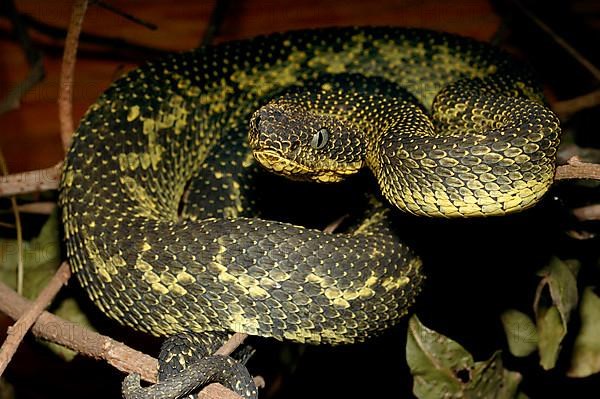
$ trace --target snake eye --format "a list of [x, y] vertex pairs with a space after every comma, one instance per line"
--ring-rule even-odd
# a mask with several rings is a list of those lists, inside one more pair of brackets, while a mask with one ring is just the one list
[[325, 128], [320, 128], [313, 136], [310, 144], [313, 149], [320, 149], [324, 147], [328, 141], [329, 135], [329, 131]]

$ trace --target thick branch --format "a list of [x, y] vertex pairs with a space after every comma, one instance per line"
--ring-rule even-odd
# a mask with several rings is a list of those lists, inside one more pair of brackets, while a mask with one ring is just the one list
[[2, 375], [24, 337], [42, 312], [51, 302], [63, 285], [67, 282], [71, 275], [68, 264], [64, 262], [49, 282], [40, 293], [38, 297], [25, 313], [21, 316], [13, 326], [9, 328], [6, 339], [0, 348], [0, 375]]
[[[110, 338], [87, 329], [79, 325], [63, 319], [45, 311], [40, 314], [32, 329], [33, 334], [41, 338], [61, 345], [87, 356], [105, 360], [114, 367], [125, 373], [138, 373], [143, 380], [153, 383], [157, 382], [158, 363], [156, 359]], [[0, 311], [16, 320], [22, 317], [33, 304], [0, 281]], [[218, 384], [211, 384], [202, 390], [204, 398], [234, 398], [239, 399], [238, 395]], [[224, 396], [223, 392], [227, 392], [230, 396]]]
[[36, 192], [57, 189], [59, 183], [62, 166], [62, 162], [49, 168], [4, 176], [0, 176], [0, 197], [31, 193]]
[[600, 180], [600, 164], [597, 164], [582, 162], [576, 157], [571, 157], [568, 161], [567, 165], [558, 166], [555, 173], [555, 180], [570, 179], [589, 179]]
[[[156, 382], [157, 362], [154, 358], [132, 349], [112, 339], [89, 330], [82, 326], [60, 318], [48, 312], [42, 312], [32, 328], [33, 334], [43, 339], [56, 343], [90, 357], [98, 359], [105, 359], [109, 364], [126, 373], [138, 372], [145, 381]], [[15, 320], [20, 318], [31, 306], [31, 302], [19, 295], [0, 281], [0, 310]]]

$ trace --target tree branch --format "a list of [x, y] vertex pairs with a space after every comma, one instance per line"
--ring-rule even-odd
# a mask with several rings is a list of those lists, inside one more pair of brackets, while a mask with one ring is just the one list
[[596, 90], [589, 93], [567, 100], [560, 101], [556, 102], [552, 105], [553, 110], [562, 117], [565, 118], [579, 111], [590, 108], [600, 105], [600, 90]]
[[26, 23], [16, 9], [14, 1], [8, 1], [3, 4], [7, 14], [12, 23], [15, 34], [24, 52], [30, 68], [25, 79], [17, 85], [11, 89], [4, 99], [0, 103], [0, 114], [19, 108], [21, 98], [32, 88], [44, 78], [45, 72], [43, 65], [41, 53], [33, 45], [27, 29]]
[[216, 1], [209, 20], [208, 25], [202, 37], [200, 42], [199, 47], [203, 47], [211, 44], [218, 33], [226, 15], [230, 5], [230, 0], [220, 0]]
[[125, 12], [113, 6], [105, 1], [99, 0], [93, 0], [92, 4], [105, 9], [130, 21], [145, 27], [150, 30], [156, 30], [159, 28], [154, 24], [143, 20], [131, 14]]
[[[127, 374], [137, 372], [145, 382], [157, 383], [158, 362], [155, 358], [133, 349], [111, 338], [92, 331], [82, 326], [63, 319], [44, 310], [39, 316], [31, 329], [34, 335], [45, 340], [56, 343], [86, 356], [107, 361], [110, 365]], [[21, 318], [33, 304], [19, 295], [4, 283], [0, 282], [0, 311], [16, 320]], [[204, 399], [215, 398], [241, 399], [238, 395], [219, 384], [210, 384], [201, 391]], [[228, 349], [221, 353], [226, 354], [229, 349], [234, 350], [233, 345], [226, 343]], [[222, 347], [219, 351], [223, 351]], [[226, 392], [228, 396], [224, 396]]]
[[[49, 168], [9, 175], [0, 178], [0, 197], [57, 189], [60, 179], [60, 174], [62, 167], [62, 161], [56, 165]], [[573, 157], [569, 160], [567, 165], [562, 165], [557, 167], [555, 176], [555, 180], [572, 179], [589, 179], [600, 180], [600, 165], [596, 164], [579, 161], [577, 157]]]
[[513, 0], [513, 3], [542, 30], [547, 34], [561, 47], [583, 66], [596, 80], [600, 81], [600, 70], [595, 66], [584, 56], [572, 46], [563, 38], [555, 32], [545, 23], [534, 14], [518, 0]]
[[65, 152], [69, 145], [74, 128], [72, 110], [72, 101], [74, 72], [78, 42], [78, 38], [80, 34], [87, 5], [87, 0], [76, 0], [72, 9], [72, 13], [66, 40], [60, 77], [59, 86], [60, 87], [58, 99], [60, 128], [61, 128], [61, 138]]
[[[155, 359], [140, 352], [132, 349], [110, 338], [89, 330], [82, 326], [63, 319], [45, 311], [40, 314], [32, 329], [33, 334], [41, 338], [61, 345], [87, 356], [99, 359], [103, 359], [116, 368], [126, 373], [138, 372], [145, 381], [156, 382], [157, 363]], [[20, 318], [31, 306], [31, 302], [17, 294], [10, 288], [0, 281], [0, 310], [15, 320]]]
[[44, 78], [45, 74], [42, 59], [40, 58], [32, 65], [25, 79], [11, 89], [0, 103], [0, 114], [16, 109], [20, 106], [21, 98], [38, 83]]
[[[15, 224], [18, 256], [17, 261], [17, 291], [20, 295], [23, 291], [24, 273], [23, 250], [23, 242], [22, 225], [19, 211], [17, 201], [15, 196], [11, 196], [10, 198]], [[0, 168], [3, 177], [8, 175], [8, 170], [2, 150], [0, 148]]]
[[0, 177], [0, 197], [31, 193], [36, 192], [56, 189], [58, 188], [62, 166], [62, 161], [54, 166], [44, 169], [8, 175]]
[[[79, 55], [84, 54], [89, 57], [125, 61], [138, 61], [142, 59], [157, 58], [163, 56], [171, 52], [169, 50], [152, 47], [134, 43], [122, 38], [99, 35], [91, 33], [82, 32], [79, 39], [80, 47], [86, 47], [78, 51]], [[63, 41], [67, 35], [67, 30], [61, 27], [48, 24], [29, 15], [20, 13], [20, 16], [24, 22], [30, 29], [57, 41]], [[40, 42], [34, 38], [32, 42], [46, 53], [52, 54], [64, 51], [64, 46], [44, 41]], [[16, 41], [16, 38], [12, 36], [4, 29], [0, 28], [0, 38], [10, 40]], [[96, 47], [101, 48], [107, 48], [110, 51], [96, 50]]]
[[591, 205], [574, 209], [573, 213], [578, 220], [582, 221], [595, 221], [600, 220], [600, 204]]
[[57, 206], [55, 202], [47, 201], [43, 201], [41, 202], [35, 202], [23, 204], [18, 206], [18, 210], [22, 213], [37, 214], [47, 215], [51, 214], [56, 207]]
[[220, 348], [215, 351], [214, 355], [219, 355], [228, 356], [243, 343], [248, 336], [248, 334], [242, 333], [236, 333], [231, 336], [229, 340], [223, 344]]
[[6, 339], [0, 348], [0, 376], [2, 375], [24, 337], [42, 312], [52, 301], [63, 285], [67, 282], [71, 275], [68, 264], [65, 261], [59, 268], [53, 277], [40, 293], [37, 298], [24, 314], [20, 316], [16, 323], [11, 327], [8, 330]]
[[558, 166], [555, 173], [555, 180], [570, 179], [589, 179], [600, 180], [600, 164], [587, 163], [579, 160], [578, 157], [574, 156], [569, 159], [567, 165]]

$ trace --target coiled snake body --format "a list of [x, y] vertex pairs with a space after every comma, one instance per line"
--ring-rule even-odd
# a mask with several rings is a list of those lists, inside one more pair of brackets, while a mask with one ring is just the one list
[[[109, 316], [136, 329], [165, 337], [187, 331], [232, 331], [312, 343], [339, 343], [359, 341], [397, 322], [414, 299], [422, 281], [421, 262], [390, 230], [387, 212], [377, 208], [351, 234], [327, 234], [293, 225], [253, 218], [252, 177], [259, 172], [246, 139], [251, 114], [286, 89], [325, 76], [333, 76], [333, 86], [344, 92], [340, 83], [354, 75], [372, 79], [386, 79], [403, 88], [424, 106], [397, 109], [389, 115], [409, 121], [414, 112], [428, 132], [418, 131], [408, 139], [385, 141], [372, 147], [379, 153], [359, 160], [355, 165], [369, 164], [390, 202], [413, 213], [446, 216], [504, 213], [533, 205], [546, 191], [552, 179], [559, 129], [555, 117], [542, 106], [540, 91], [526, 70], [485, 44], [447, 34], [396, 28], [338, 28], [278, 34], [205, 48], [150, 63], [125, 75], [110, 87], [83, 117], [65, 162], [60, 197], [68, 255], [72, 268], [95, 303]], [[273, 170], [286, 171], [276, 163], [286, 157], [286, 144], [275, 144], [277, 115], [266, 109], [254, 125], [257, 159]], [[376, 119], [371, 130], [380, 130], [386, 116], [366, 93], [346, 100], [341, 93], [335, 101], [364, 111], [342, 122], [357, 126], [372, 113]], [[340, 107], [324, 101], [320, 113], [340, 113]], [[334, 125], [330, 129], [330, 143], [337, 144]], [[433, 114], [435, 122], [424, 122], [422, 115]], [[320, 127], [310, 125], [308, 140]], [[443, 127], [444, 135], [436, 135], [432, 127]], [[325, 166], [332, 177], [332, 160]], [[294, 165], [307, 165], [293, 156]], [[312, 104], [319, 100], [311, 93]]]

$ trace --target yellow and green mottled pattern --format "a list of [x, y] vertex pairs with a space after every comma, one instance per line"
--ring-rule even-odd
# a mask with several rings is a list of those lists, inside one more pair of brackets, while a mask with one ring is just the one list
[[[389, 213], [377, 206], [354, 233], [328, 234], [298, 226], [254, 218], [253, 177], [258, 170], [246, 141], [250, 116], [271, 96], [291, 85], [301, 84], [323, 73], [349, 73], [386, 78], [406, 88], [429, 110], [435, 89], [462, 78], [475, 78], [510, 70], [510, 62], [495, 50], [468, 39], [428, 31], [387, 28], [354, 29], [345, 28], [285, 33], [206, 48], [149, 63], [116, 81], [83, 117], [66, 158], [60, 196], [68, 258], [83, 287], [106, 314], [124, 324], [157, 335], [170, 335], [184, 331], [234, 331], [311, 343], [339, 343], [359, 341], [398, 322], [417, 295], [423, 278], [420, 260], [398, 240], [390, 226]], [[453, 153], [483, 153], [478, 147], [468, 148], [459, 143], [444, 156], [433, 147], [426, 158], [406, 144], [392, 151], [407, 159], [405, 177], [409, 184], [385, 193], [407, 203], [406, 207], [416, 213], [430, 205], [443, 210], [447, 196], [470, 204], [482, 187], [469, 187], [462, 175], [475, 172], [451, 166]], [[504, 176], [510, 176], [509, 159], [518, 162], [527, 156], [527, 146], [520, 146], [524, 154], [506, 153], [492, 163], [503, 168], [475, 171], [490, 178], [487, 195], [507, 197], [508, 207], [515, 195], [503, 186]], [[516, 92], [540, 93], [526, 73], [507, 83]], [[420, 175], [437, 174], [440, 185], [456, 189], [442, 193], [436, 184], [418, 188]], [[533, 197], [538, 196], [533, 178], [524, 180]], [[531, 136], [529, 145], [542, 142]]]

